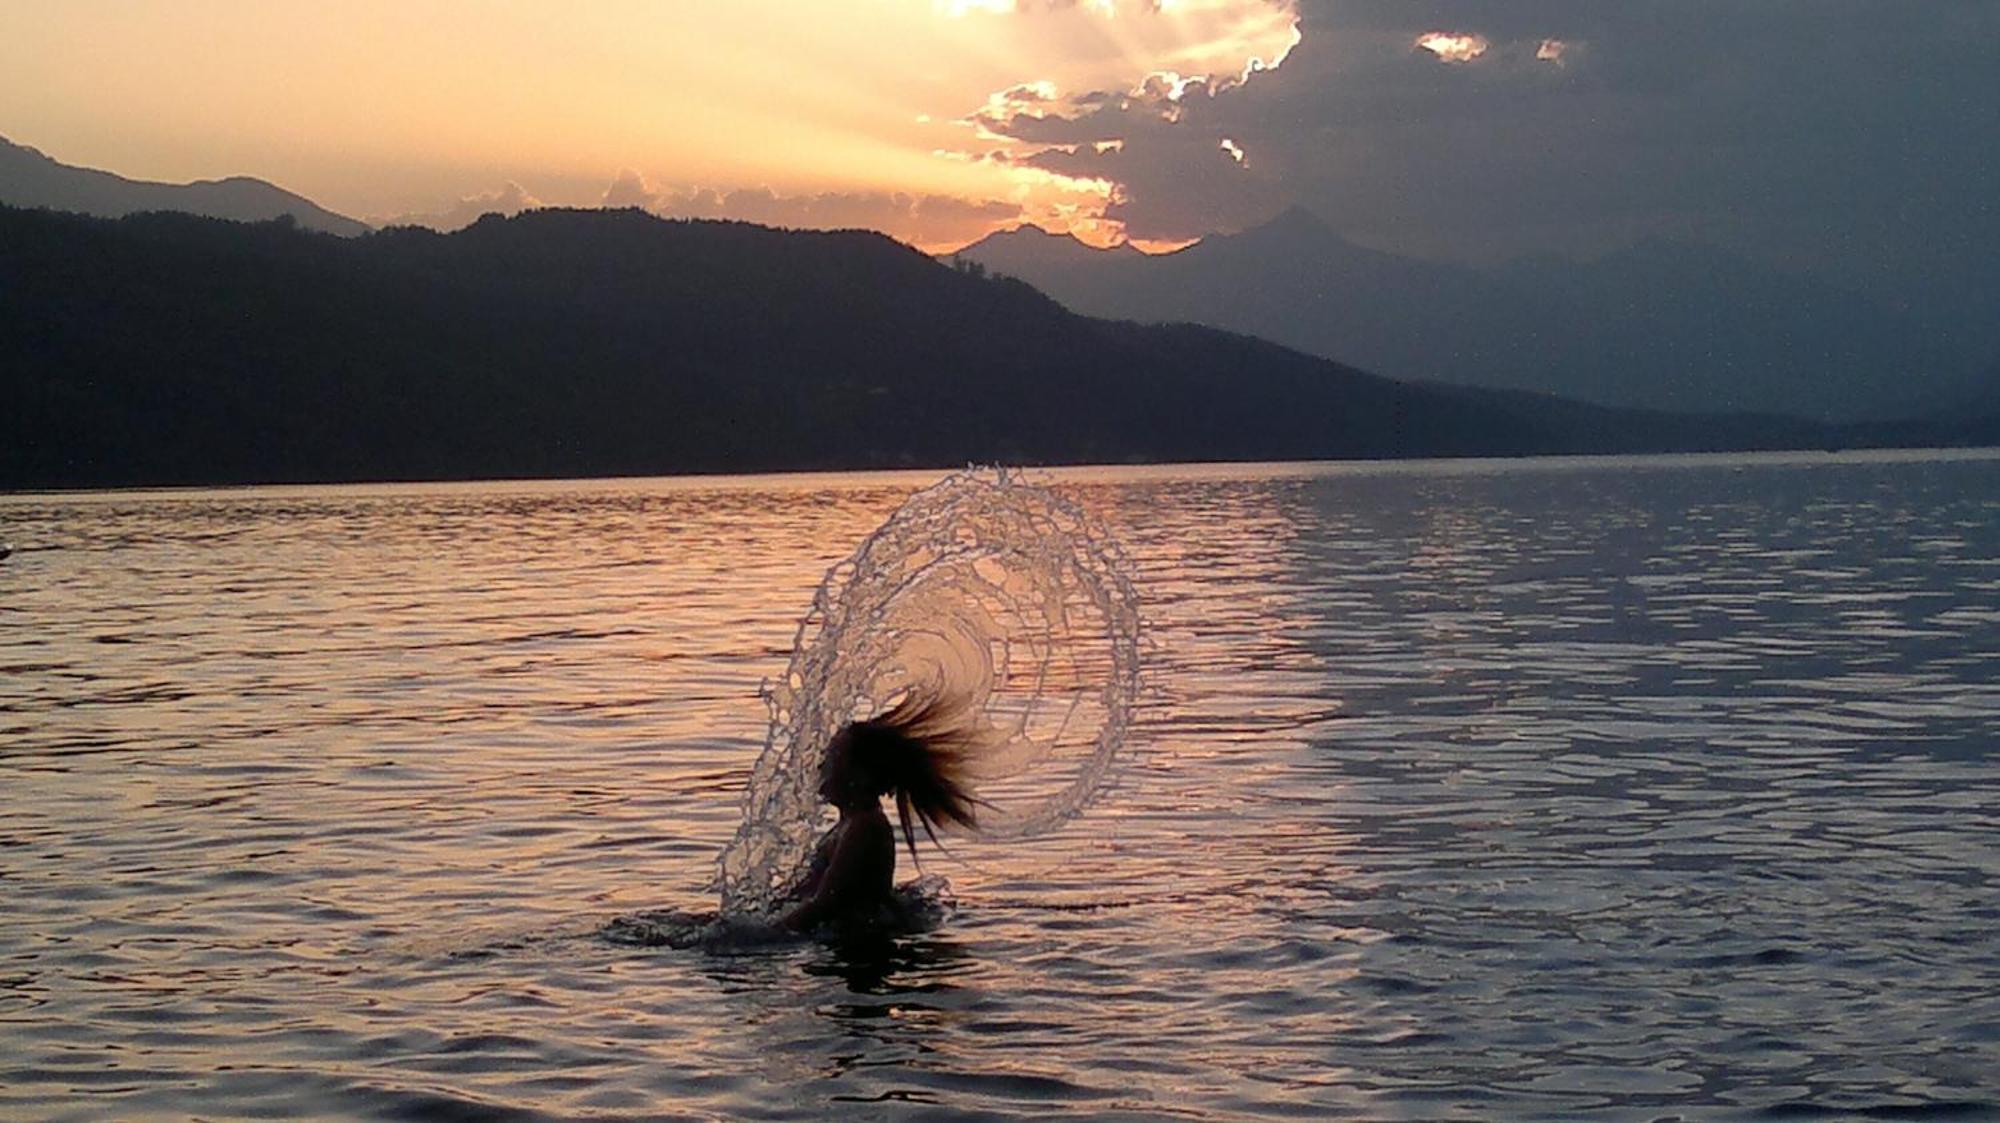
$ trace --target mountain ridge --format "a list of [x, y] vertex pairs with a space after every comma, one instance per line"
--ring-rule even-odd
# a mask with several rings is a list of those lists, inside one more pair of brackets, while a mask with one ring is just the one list
[[1081, 242], [1063, 246], [992, 234], [953, 256], [1026, 280], [1081, 313], [1147, 321], [1191, 321], [1252, 334], [1395, 377], [1546, 392], [1622, 407], [1698, 411], [1804, 411], [1829, 422], [1921, 416], [1965, 393], [1986, 355], [1959, 348], [1908, 315], [1851, 292], [1777, 270], [1705, 244], [1661, 239], [1645, 241], [1587, 262], [1545, 257], [1474, 267], [1401, 256], [1356, 243], [1310, 212], [1294, 206], [1262, 225], [1155, 256], [1098, 256]]
[[[1242, 335], [1186, 324], [1151, 326], [1079, 316], [1022, 282], [952, 268], [877, 232], [782, 231], [745, 223], [663, 219], [636, 211], [548, 210], [484, 219], [453, 235], [402, 227], [345, 239], [277, 223], [247, 224], [166, 213], [106, 219], [0, 207], [0, 275], [14, 279], [0, 310], [0, 367], [8, 370], [13, 409], [0, 414], [0, 488], [567, 476], [1032, 463], [1361, 458], [1814, 447], [1853, 436], [1789, 418], [1670, 415], [1402, 383]], [[1900, 443], [1935, 441], [1937, 429], [1895, 435]]]
[[372, 229], [366, 224], [328, 210], [309, 199], [255, 177], [240, 175], [180, 184], [130, 179], [112, 172], [61, 163], [37, 149], [0, 137], [0, 203], [111, 218], [153, 211], [169, 211], [237, 221], [260, 222], [288, 216], [303, 228], [352, 237]]

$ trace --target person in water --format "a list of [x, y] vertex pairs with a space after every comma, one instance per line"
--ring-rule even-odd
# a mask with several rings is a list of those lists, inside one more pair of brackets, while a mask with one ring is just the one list
[[790, 892], [791, 907], [779, 917], [781, 925], [799, 932], [830, 928], [896, 928], [908, 923], [894, 893], [895, 833], [880, 803], [883, 795], [893, 795], [904, 839], [915, 863], [914, 829], [918, 823], [935, 843], [938, 828], [977, 828], [974, 798], [964, 777], [975, 743], [962, 714], [941, 699], [910, 696], [880, 716], [846, 725], [829, 742], [821, 768], [819, 795], [839, 811], [839, 822], [821, 841], [804, 879]]

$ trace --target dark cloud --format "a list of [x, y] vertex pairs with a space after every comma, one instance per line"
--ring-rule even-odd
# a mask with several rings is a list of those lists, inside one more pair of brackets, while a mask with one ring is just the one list
[[[1136, 238], [1176, 239], [1249, 225], [1298, 202], [1357, 240], [1399, 252], [1484, 261], [1537, 252], [1598, 254], [1653, 235], [1705, 241], [1890, 299], [2000, 326], [2000, 161], [1994, 154], [2000, 131], [2000, 1], [1958, 0], [1299, 0], [1300, 41], [1278, 69], [1180, 85], [1158, 78], [1134, 88], [1056, 91], [1031, 82], [999, 94], [968, 118], [996, 138], [965, 158], [1012, 162], [1118, 184], [1107, 214]], [[804, 226], [871, 226], [929, 246], [975, 236], [1021, 215], [1015, 204], [876, 193], [779, 197], [768, 192], [658, 193], [636, 176], [620, 176], [605, 202]], [[1427, 32], [1476, 38], [1485, 47], [1453, 61], [1417, 44]]]
[[[1914, 284], [1940, 268], [1954, 274], [1988, 269], [2000, 247], [2000, 182], [1992, 138], [2000, 135], [2000, 83], [1991, 55], [2000, 38], [2000, 5], [1986, 0], [1629, 0], [1318, 0], [1301, 8], [1303, 40], [1283, 67], [1210, 101], [1198, 121], [1244, 145], [1280, 189], [1358, 237], [1400, 250], [1488, 258], [1536, 250], [1590, 252], [1652, 234], [1698, 237], [1861, 284]], [[1414, 47], [1431, 30], [1481, 36], [1488, 53], [1455, 65]], [[1570, 45], [1558, 67], [1536, 56], [1551, 39]]]
[[[1175, 237], [1240, 227], [1288, 202], [1302, 203], [1357, 239], [1404, 252], [1482, 261], [1533, 252], [1599, 253], [1653, 235], [1706, 241], [1893, 299], [1984, 307], [2000, 300], [2000, 67], [2000, 3], [1979, 0], [1308, 0], [1300, 8], [1302, 40], [1282, 66], [1229, 89], [1102, 91], [984, 123], [1021, 146], [1063, 145], [1028, 158], [1055, 171], [1116, 179], [1122, 194], [1110, 211], [1136, 237]], [[1485, 50], [1454, 63], [1416, 45], [1428, 31], [1478, 37]], [[1217, 151], [1226, 137], [1248, 154], [1241, 167]], [[1548, 42], [1561, 42], [1560, 66], [1545, 56]], [[1100, 153], [1090, 143], [1113, 139], [1123, 146]]]
[[1122, 223], [1128, 236], [1141, 239], [1182, 240], [1254, 224], [1281, 209], [1289, 198], [1285, 189], [1266, 172], [1255, 148], [1231, 136], [1224, 107], [1230, 91], [1217, 92], [1201, 81], [1174, 87], [1151, 81], [1137, 91], [1098, 100], [1072, 117], [1017, 117], [991, 127], [1011, 139], [1045, 147], [1022, 161], [1069, 176], [1103, 178], [1119, 185], [1105, 216]]

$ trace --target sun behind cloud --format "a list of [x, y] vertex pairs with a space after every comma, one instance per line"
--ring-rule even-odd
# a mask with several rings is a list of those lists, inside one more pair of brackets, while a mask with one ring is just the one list
[[1442, 62], [1460, 64], [1472, 62], [1487, 54], [1491, 45], [1485, 36], [1476, 33], [1460, 32], [1430, 31], [1418, 37], [1415, 47], [1429, 52]]
[[[953, 243], [1022, 220], [1118, 237], [1118, 223], [1105, 217], [1121, 189], [1115, 178], [1065, 172], [1037, 159], [1046, 146], [993, 124], [1019, 117], [1073, 120], [1108, 100], [1198, 89], [1213, 97], [1281, 64], [1301, 34], [1291, 0], [753, 0], [608, 0], [581, 6], [356, 0], [336, 6], [185, 0], [171, 5], [35, 4], [10, 13], [0, 45], [0, 115], [14, 135], [78, 161], [139, 177], [184, 180], [242, 173], [272, 178], [347, 213], [373, 217], [458, 214], [489, 194], [593, 206], [628, 169], [643, 179], [656, 207], [773, 199], [804, 222], [860, 219], [925, 246]], [[1105, 134], [1089, 143], [1114, 146], [1126, 138]]]

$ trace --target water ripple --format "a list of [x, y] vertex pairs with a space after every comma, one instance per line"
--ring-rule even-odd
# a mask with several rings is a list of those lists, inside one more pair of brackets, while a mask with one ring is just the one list
[[0, 1117], [26, 1119], [337, 1116], [431, 1119], [962, 1117], [1490, 1119], [2000, 1119], [2000, 809], [1993, 751], [2000, 742], [2000, 462], [1990, 457], [1870, 456], [1076, 471], [1054, 477], [1118, 531], [1139, 571], [1151, 632], [1138, 753], [1099, 809], [1051, 840], [924, 855], [924, 871], [951, 877], [960, 910], [937, 932], [858, 945], [635, 946], [601, 936], [612, 916], [713, 911], [709, 880], [763, 732], [755, 684], [783, 669], [797, 616], [822, 572], [930, 474], [0, 496], [0, 623]]

